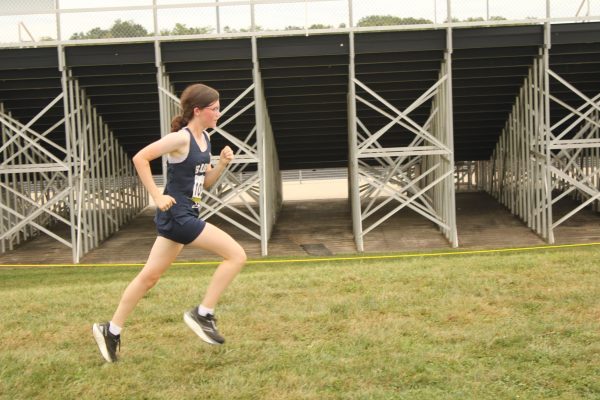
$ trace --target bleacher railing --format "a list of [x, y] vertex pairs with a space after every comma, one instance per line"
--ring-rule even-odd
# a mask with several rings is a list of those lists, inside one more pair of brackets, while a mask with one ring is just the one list
[[[91, 0], [84, 3], [73, 0], [10, 0], [0, 2], [0, 47], [47, 46], [61, 44], [94, 43], [121, 43], [131, 41], [151, 41], [178, 38], [239, 37], [307, 34], [357, 31], [425, 29], [451, 27], [555, 23], [600, 20], [600, 2], [592, 0], [565, 1], [561, 0], [433, 0], [417, 2], [410, 0], [372, 0], [368, 1], [350, 0], [207, 0], [203, 1], [143, 0]], [[450, 7], [452, 18], [447, 17]]]

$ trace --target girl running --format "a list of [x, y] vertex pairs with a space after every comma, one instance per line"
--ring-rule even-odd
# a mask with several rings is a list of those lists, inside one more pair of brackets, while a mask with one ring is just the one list
[[[185, 245], [210, 251], [220, 256], [224, 259], [216, 270], [201, 303], [184, 313], [184, 322], [204, 341], [211, 344], [224, 344], [224, 339], [218, 332], [214, 315], [214, 309], [220, 296], [241, 270], [246, 261], [245, 251], [232, 237], [217, 227], [198, 218], [202, 189], [215, 183], [234, 156], [228, 145], [221, 151], [219, 163], [213, 168], [210, 163], [211, 145], [206, 129], [215, 127], [220, 116], [219, 92], [205, 85], [195, 84], [185, 89], [181, 97], [182, 115], [175, 117], [171, 124], [171, 133], [140, 150], [133, 158], [138, 175], [157, 205], [155, 220], [158, 234], [145, 266], [124, 291], [119, 304], [110, 322], [93, 324], [93, 334], [102, 355], [107, 362], [117, 362], [117, 350], [120, 346], [120, 334], [127, 318], [139, 301], [155, 284], [172, 263]], [[167, 154], [167, 180], [164, 192], [160, 193], [152, 177], [150, 161]]]

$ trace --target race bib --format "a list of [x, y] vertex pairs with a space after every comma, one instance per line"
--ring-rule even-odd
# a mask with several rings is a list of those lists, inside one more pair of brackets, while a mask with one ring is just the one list
[[205, 177], [205, 172], [208, 164], [203, 164], [196, 167], [196, 173], [194, 181], [194, 185], [192, 195], [192, 199], [193, 203], [192, 208], [200, 208], [201, 199]]

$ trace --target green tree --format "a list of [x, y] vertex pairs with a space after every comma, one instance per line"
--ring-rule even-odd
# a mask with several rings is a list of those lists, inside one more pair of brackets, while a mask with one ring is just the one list
[[328, 29], [333, 27], [330, 25], [318, 24], [314, 24], [308, 27], [310, 28], [307, 29]]
[[161, 35], [165, 36], [176, 35], [183, 35], [204, 34], [208, 34], [213, 32], [214, 28], [208, 26], [204, 27], [188, 27], [184, 24], [176, 23], [175, 27], [171, 30], [166, 29], [161, 31]]
[[[479, 22], [484, 21], [486, 20], [482, 18], [484, 17], [476, 17], [478, 18], [473, 17], [469, 17], [469, 18], [463, 20], [463, 22]], [[506, 21], [506, 18], [498, 16], [499, 15], [492, 15], [489, 20], [492, 21]], [[458, 20], [454, 22], [460, 22], [460, 20]]]
[[[453, 17], [451, 22], [482, 22], [486, 20], [482, 17], [469, 17], [463, 20]], [[505, 20], [507, 19], [501, 16], [491, 16], [489, 20], [492, 21], [498, 21]]]
[[[226, 26], [223, 28], [223, 32], [226, 33], [232, 33], [247, 32], [251, 32], [252, 30], [252, 28], [251, 27], [247, 28], [240, 28], [239, 30], [231, 28], [232, 27]], [[261, 31], [264, 29], [260, 26], [258, 24], [255, 28], [255, 31]]]
[[430, 20], [421, 18], [417, 19], [411, 17], [403, 18], [390, 15], [370, 15], [372, 16], [367, 16], [360, 19], [357, 24], [358, 27], [377, 26], [403, 25], [424, 24], [430, 24], [434, 23]]
[[93, 39], [110, 38], [110, 31], [108, 30], [104, 30], [98, 27], [96, 27], [85, 33], [82, 32], [73, 34], [70, 38], [71, 40], [86, 39]]
[[[309, 25], [308, 29], [329, 29], [334, 27], [331, 25], [318, 24], [314, 24], [310, 26]], [[298, 26], [292, 26], [294, 25], [290, 26], [287, 26], [283, 29], [287, 31], [292, 30], [303, 30], [306, 28]], [[340, 24], [339, 28], [345, 28], [345, 24]]]
[[132, 20], [127, 21], [123, 21], [118, 18], [110, 29], [111, 34], [113, 38], [128, 37], [139, 37], [148, 36], [148, 32], [142, 25], [134, 23]]
[[132, 20], [126, 21], [122, 21], [121, 19], [117, 19], [113, 24], [109, 30], [101, 29], [100, 27], [96, 27], [90, 30], [86, 33], [81, 32], [73, 34], [70, 38], [71, 40], [86, 39], [99, 39], [110, 38], [133, 37], [139, 37], [148, 36], [148, 32], [142, 25], [134, 23]]

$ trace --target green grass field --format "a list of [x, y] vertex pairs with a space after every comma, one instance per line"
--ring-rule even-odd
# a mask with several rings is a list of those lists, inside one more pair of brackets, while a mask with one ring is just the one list
[[90, 331], [92, 322], [109, 319], [124, 288], [140, 268], [131, 267], [0, 268], [0, 399], [438, 399], [600, 399], [600, 246], [586, 248], [534, 251], [489, 255], [469, 255], [403, 259], [248, 265], [225, 294], [217, 311], [220, 329], [228, 341], [223, 347], [205, 345], [183, 324], [182, 313], [198, 301], [215, 267], [174, 266], [138, 306], [123, 333], [120, 363], [106, 365], [98, 352]]

